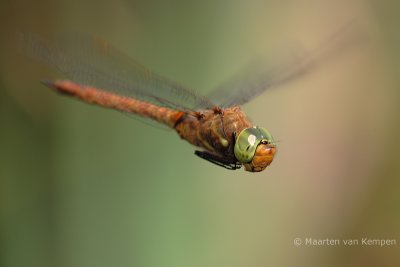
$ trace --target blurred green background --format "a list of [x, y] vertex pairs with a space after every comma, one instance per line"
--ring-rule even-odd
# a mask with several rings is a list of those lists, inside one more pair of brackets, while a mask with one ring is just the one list
[[[119, 0], [113, 1], [42, 1], [1, 0], [0, 5], [1, 37], [0, 56], [0, 266], [332, 266], [395, 266], [400, 264], [400, 174], [399, 73], [400, 45], [398, 5], [396, 1], [138, 1]], [[222, 169], [195, 157], [193, 148], [171, 131], [161, 130], [116, 112], [88, 105], [53, 93], [38, 82], [43, 78], [58, 78], [57, 73], [45, 66], [31, 61], [17, 52], [15, 33], [21, 31], [33, 32], [47, 38], [58, 32], [75, 31], [102, 36], [145, 65], [204, 94], [232, 75], [250, 59], [274, 46], [296, 40], [312, 48], [342, 25], [355, 18], [369, 35], [368, 42], [353, 49], [339, 59], [328, 62], [297, 80], [265, 93], [243, 108], [254, 122], [269, 129], [279, 141], [278, 154], [272, 165], [264, 172], [257, 174]], [[362, 238], [397, 239], [396, 246], [294, 246], [294, 238], [312, 238], [357, 239]]]

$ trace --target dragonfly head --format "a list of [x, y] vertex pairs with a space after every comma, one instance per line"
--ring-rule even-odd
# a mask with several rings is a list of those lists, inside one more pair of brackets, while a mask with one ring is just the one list
[[246, 171], [255, 172], [259, 172], [265, 169], [272, 161], [276, 152], [276, 145], [274, 140], [272, 136], [265, 128], [255, 126], [244, 129], [238, 136], [235, 143], [234, 152], [235, 156], [245, 167]]

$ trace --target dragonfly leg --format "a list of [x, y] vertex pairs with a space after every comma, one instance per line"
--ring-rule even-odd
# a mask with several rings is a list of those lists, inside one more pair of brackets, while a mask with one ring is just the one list
[[220, 156], [204, 151], [195, 151], [195, 155], [199, 156], [199, 157], [217, 165], [223, 167], [227, 169], [232, 170], [240, 169], [242, 165], [239, 162], [226, 159]]

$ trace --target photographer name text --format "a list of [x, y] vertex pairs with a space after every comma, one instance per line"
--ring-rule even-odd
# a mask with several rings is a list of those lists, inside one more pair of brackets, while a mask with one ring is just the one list
[[308, 237], [306, 238], [294, 238], [294, 246], [366, 246], [379, 247], [396, 246], [398, 240], [394, 239], [367, 238], [367, 237], [352, 239], [341, 239], [327, 238], [321, 239]]

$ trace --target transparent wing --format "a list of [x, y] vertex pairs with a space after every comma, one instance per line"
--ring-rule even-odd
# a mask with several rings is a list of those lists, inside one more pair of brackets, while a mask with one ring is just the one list
[[208, 99], [192, 90], [153, 72], [132, 59], [102, 39], [86, 35], [78, 34], [70, 34], [59, 37], [52, 43], [48, 42], [33, 34], [29, 33], [19, 34], [21, 48], [26, 52], [37, 59], [46, 63], [59, 70], [72, 80], [83, 85], [93, 86], [103, 90], [112, 92], [123, 96], [130, 97], [149, 102], [157, 105], [185, 111], [193, 110], [196, 108], [210, 108], [214, 106]]
[[311, 51], [307, 51], [300, 45], [293, 46], [282, 49], [284, 53], [277, 53], [266, 62], [265, 60], [260, 60], [252, 62], [239, 73], [212, 91], [207, 97], [212, 100], [218, 105], [222, 107], [227, 107], [244, 104], [256, 97], [267, 90], [299, 77], [322, 63], [327, 59], [335, 55], [339, 52], [352, 45], [356, 44], [365, 37], [352, 23], [348, 23], [327, 39], [315, 49]]

